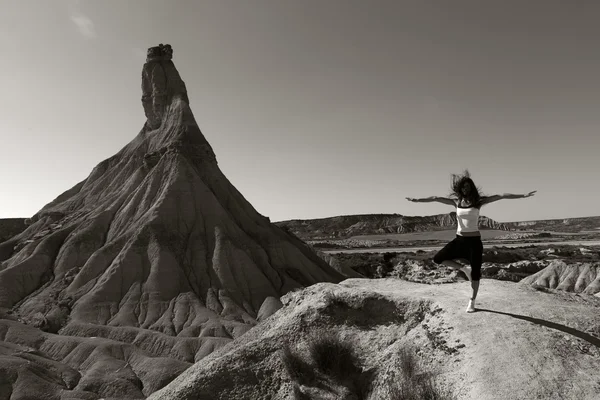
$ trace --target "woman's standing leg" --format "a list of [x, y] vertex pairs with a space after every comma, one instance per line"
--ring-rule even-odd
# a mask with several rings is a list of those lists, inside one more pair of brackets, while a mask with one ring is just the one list
[[471, 248], [470, 260], [471, 268], [471, 283], [472, 293], [466, 312], [475, 312], [475, 300], [477, 296], [480, 284], [483, 247], [482, 243], [480, 238], [479, 238], [473, 242]]
[[471, 280], [472, 293], [471, 300], [475, 300], [477, 296], [479, 288], [480, 281], [478, 279], [477, 281], [473, 280], [472, 282]]

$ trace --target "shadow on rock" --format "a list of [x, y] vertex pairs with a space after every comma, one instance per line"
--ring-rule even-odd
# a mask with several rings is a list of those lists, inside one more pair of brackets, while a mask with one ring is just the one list
[[485, 309], [478, 308], [477, 311], [480, 312], [486, 312], [504, 315], [536, 324], [557, 330], [572, 335], [585, 341], [586, 341], [600, 349], [600, 338], [591, 335], [579, 330], [560, 324], [542, 319], [509, 313]]

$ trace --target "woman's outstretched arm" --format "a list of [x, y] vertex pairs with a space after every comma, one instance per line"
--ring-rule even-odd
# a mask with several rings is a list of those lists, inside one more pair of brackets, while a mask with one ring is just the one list
[[534, 195], [537, 191], [533, 191], [526, 194], [510, 194], [508, 193], [501, 195], [486, 196], [482, 198], [482, 204], [488, 204], [499, 200], [506, 199], [518, 199], [530, 197]]
[[444, 197], [432, 196], [431, 197], [423, 198], [414, 198], [406, 197], [407, 200], [413, 202], [438, 202], [449, 205], [456, 206], [456, 202], [453, 199]]

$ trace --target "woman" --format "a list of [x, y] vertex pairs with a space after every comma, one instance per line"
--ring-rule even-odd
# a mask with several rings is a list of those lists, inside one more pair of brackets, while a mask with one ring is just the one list
[[[483, 246], [481, 240], [481, 235], [478, 228], [479, 212], [482, 206], [502, 199], [515, 199], [531, 197], [536, 193], [536, 190], [524, 195], [518, 194], [508, 194], [488, 196], [482, 196], [470, 176], [469, 172], [465, 171], [462, 175], [452, 174], [451, 197], [432, 197], [417, 199], [407, 197], [407, 200], [414, 202], [439, 202], [456, 207], [457, 221], [457, 236], [436, 254], [432, 260], [437, 264], [442, 264], [463, 272], [471, 282], [472, 294], [466, 312], [475, 312], [475, 300], [478, 292], [481, 273]], [[456, 261], [467, 259], [471, 267], [464, 266]]]

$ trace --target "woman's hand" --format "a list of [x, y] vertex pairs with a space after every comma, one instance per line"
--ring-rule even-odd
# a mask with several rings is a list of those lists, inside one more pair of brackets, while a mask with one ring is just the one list
[[524, 195], [524, 198], [530, 197], [534, 195], [537, 191], [533, 191], [529, 193]]

